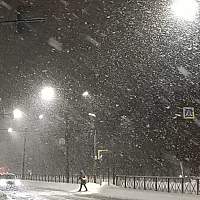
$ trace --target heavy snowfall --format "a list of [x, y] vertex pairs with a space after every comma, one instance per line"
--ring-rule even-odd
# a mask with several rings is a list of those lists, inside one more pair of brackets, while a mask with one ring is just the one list
[[[66, 173], [66, 158], [68, 173], [75, 174], [84, 169], [88, 175], [93, 173], [93, 163], [98, 150], [107, 150], [105, 154], [101, 155], [101, 162], [96, 164], [98, 173], [107, 173], [107, 166], [120, 175], [167, 176], [199, 176], [200, 172], [199, 130], [200, 126], [200, 114], [199, 60], [200, 56], [199, 43], [199, 28], [200, 22], [199, 1], [191, 0], [169, 0], [50, 0], [18, 0], [14, 1], [0, 0], [0, 119], [0, 167], [7, 167], [11, 172], [20, 174], [23, 160], [23, 170], [25, 174], [57, 175]], [[193, 107], [194, 115], [192, 119], [183, 119], [183, 107]], [[41, 89], [47, 86], [53, 88], [55, 97], [48, 102], [51, 93], [50, 89], [41, 99]], [[20, 120], [15, 120], [11, 115], [13, 109], [17, 109]]]

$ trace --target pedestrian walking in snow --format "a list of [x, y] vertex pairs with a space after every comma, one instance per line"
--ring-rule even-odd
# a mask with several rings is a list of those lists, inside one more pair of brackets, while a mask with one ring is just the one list
[[82, 185], [83, 186], [85, 187], [85, 191], [88, 191], [87, 186], [86, 188], [87, 178], [83, 170], [81, 170], [79, 180], [80, 178], [80, 186], [79, 193], [82, 189]]

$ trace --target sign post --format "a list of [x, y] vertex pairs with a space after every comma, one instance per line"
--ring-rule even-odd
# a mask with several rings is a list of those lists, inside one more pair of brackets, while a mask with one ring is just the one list
[[183, 118], [186, 119], [194, 119], [195, 118], [194, 107], [183, 107]]

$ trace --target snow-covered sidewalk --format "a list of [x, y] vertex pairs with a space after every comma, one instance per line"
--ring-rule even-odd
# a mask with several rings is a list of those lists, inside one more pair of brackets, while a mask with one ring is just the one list
[[158, 192], [150, 191], [146, 191], [129, 189], [125, 189], [120, 187], [112, 186], [107, 187], [109, 186], [103, 185], [99, 190], [99, 191], [97, 195], [113, 198], [123, 199], [130, 200], [199, 200], [200, 198], [200, 196], [187, 194], [181, 194]]
[[[15, 198], [16, 199], [30, 199], [42, 200], [46, 199], [51, 199], [51, 197], [56, 197], [56, 199], [63, 199], [64, 196], [66, 200], [67, 199], [82, 199], [88, 199], [92, 200], [99, 199], [97, 200], [103, 199], [107, 199], [138, 200], [199, 200], [200, 196], [194, 195], [181, 194], [167, 193], [156, 192], [150, 191], [142, 191], [130, 189], [125, 189], [120, 187], [114, 186], [107, 186], [107, 183], [103, 183], [102, 186], [92, 183], [88, 183], [87, 185], [89, 192], [78, 192], [79, 186], [78, 184], [57, 183], [51, 182], [27, 181], [23, 181], [23, 188], [18, 192], [5, 192], [8, 196], [11, 199]], [[0, 194], [0, 200], [6, 200], [6, 196], [1, 197], [1, 192]]]
[[117, 199], [136, 200], [199, 200], [200, 196], [187, 194], [166, 193], [164, 192], [144, 191], [140, 190], [126, 189], [120, 187], [114, 186], [107, 186], [107, 183], [103, 183], [102, 186], [92, 183], [88, 183], [87, 186], [89, 191], [87, 192], [80, 192], [82, 193], [77, 192], [79, 187], [80, 186], [76, 184], [56, 183], [37, 182], [35, 181], [27, 181], [24, 183], [27, 188], [37, 188], [35, 187], [45, 190], [56, 190], [61, 192], [64, 193], [66, 192], [71, 194], [85, 196], [93, 196], [95, 199], [95, 196], [100, 197], [105, 197]]
[[5, 194], [1, 192], [0, 193], [0, 200], [6, 200], [7, 198]]

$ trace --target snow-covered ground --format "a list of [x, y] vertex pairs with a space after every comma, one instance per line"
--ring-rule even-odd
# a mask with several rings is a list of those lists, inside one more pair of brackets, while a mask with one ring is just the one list
[[112, 186], [107, 187], [107, 186], [105, 187], [101, 187], [99, 191], [99, 194], [107, 197], [123, 199], [132, 200], [195, 200], [200, 199], [200, 196], [195, 195], [181, 194], [169, 193], [161, 192], [147, 191], [141, 190], [125, 189], [120, 187]]
[[[125, 189], [120, 187], [112, 186], [108, 187], [106, 183], [103, 183], [102, 186], [92, 183], [87, 184], [89, 192], [78, 192], [79, 185], [75, 184], [57, 183], [40, 182], [34, 181], [24, 181], [23, 184], [24, 185], [20, 191], [4, 191], [8, 199], [22, 200], [92, 200], [99, 199], [108, 200], [112, 198], [112, 200], [122, 199], [131, 200], [199, 200], [200, 196], [193, 195], [166, 193], [147, 191], [139, 191], [131, 189]], [[2, 199], [0, 195], [0, 200], [6, 200], [5, 195]]]
[[2, 192], [0, 192], [0, 200], [6, 200], [7, 199], [6, 195]]

